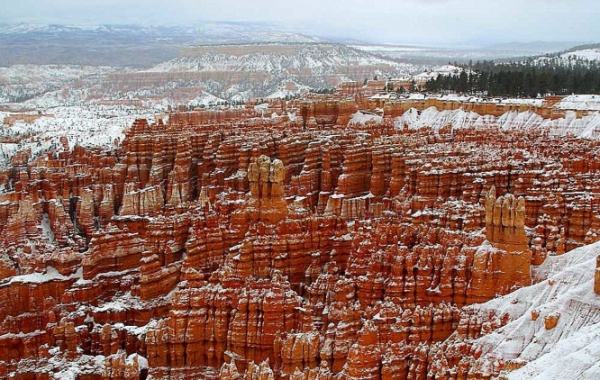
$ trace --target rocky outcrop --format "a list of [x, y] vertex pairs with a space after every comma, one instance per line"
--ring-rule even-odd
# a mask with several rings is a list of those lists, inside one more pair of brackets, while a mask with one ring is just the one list
[[496, 198], [496, 189], [492, 186], [485, 201], [485, 207], [486, 237], [491, 245], [483, 245], [475, 252], [473, 264], [473, 275], [471, 279], [471, 289], [477, 289], [477, 295], [473, 294], [469, 296], [471, 302], [480, 302], [531, 284], [530, 266], [532, 261], [532, 253], [528, 246], [528, 241], [524, 230], [525, 216], [525, 201], [522, 197], [517, 199], [511, 194]]
[[278, 159], [271, 160], [269, 157], [262, 155], [257, 159], [249, 164], [248, 171], [248, 178], [251, 196], [249, 206], [257, 211], [252, 212], [251, 217], [270, 224], [275, 224], [287, 215], [287, 204], [284, 198], [284, 193], [283, 182], [285, 178], [285, 169], [282, 161]]
[[[343, 126], [347, 125], [351, 117], [357, 110], [357, 104], [352, 100], [339, 100], [318, 101], [314, 102], [310, 101], [300, 103], [300, 114], [305, 122], [313, 118], [314, 118], [315, 127], [321, 126], [326, 127], [337, 126]], [[308, 124], [307, 127], [311, 128]]]
[[[269, 111], [296, 113], [298, 117], [257, 118], [253, 109], [172, 114], [168, 124], [138, 121], [128, 130], [121, 148], [105, 152], [78, 147], [32, 161], [23, 157], [0, 175], [0, 312], [0, 374], [23, 379], [36, 372], [43, 376], [61, 372], [58, 362], [80, 363], [84, 376], [114, 378], [152, 377], [156, 378], [391, 379], [418, 378], [489, 378], [518, 363], [482, 356], [482, 348], [471, 343], [508, 324], [513, 315], [473, 311], [473, 303], [484, 302], [530, 284], [533, 266], [600, 238], [600, 188], [598, 181], [600, 146], [596, 141], [553, 136], [540, 130], [501, 129], [494, 125], [467, 128], [398, 126], [388, 113], [365, 124], [347, 122], [357, 103], [315, 98], [268, 103]], [[561, 329], [569, 316], [535, 309], [527, 312], [529, 321], [548, 325], [550, 335]]]
[[508, 251], [521, 251], [527, 248], [527, 240], [524, 229], [525, 223], [525, 201], [523, 197], [516, 199], [511, 193], [504, 196], [496, 197], [496, 190], [493, 185], [485, 199], [486, 225], [486, 237], [492, 244]]

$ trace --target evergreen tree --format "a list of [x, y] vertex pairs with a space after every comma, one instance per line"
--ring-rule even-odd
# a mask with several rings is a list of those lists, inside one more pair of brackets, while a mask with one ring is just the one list
[[496, 63], [489, 61], [478, 62], [463, 66], [463, 72], [458, 75], [441, 75], [427, 82], [426, 87], [428, 91], [453, 91], [465, 93], [486, 93], [490, 96], [536, 97], [538, 94], [542, 95], [551, 94], [564, 95], [574, 93], [585, 93], [596, 94], [600, 93], [600, 66], [597, 62], [571, 58], [566, 66], [563, 61], [553, 58], [549, 58], [544, 64], [534, 64], [531, 60], [522, 62]]

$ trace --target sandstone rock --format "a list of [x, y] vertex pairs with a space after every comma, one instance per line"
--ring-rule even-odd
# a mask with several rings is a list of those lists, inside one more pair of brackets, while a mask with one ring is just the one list
[[544, 325], [546, 330], [550, 330], [556, 327], [558, 323], [560, 316], [559, 314], [551, 314], [544, 317]]
[[[41, 377], [60, 372], [50, 357], [87, 366], [82, 377], [133, 378], [145, 377], [144, 357], [148, 358], [147, 373], [154, 378], [307, 379], [362, 378], [491, 378], [520, 364], [487, 357], [471, 342], [507, 324], [508, 316], [473, 312], [464, 305], [485, 301], [530, 283], [530, 266], [599, 238], [600, 187], [597, 180], [600, 148], [595, 141], [490, 125], [452, 129], [448, 120], [416, 130], [410, 123], [394, 128], [394, 119], [413, 105], [424, 111], [429, 103], [451, 110], [457, 104], [430, 101], [385, 103], [383, 122], [347, 125], [353, 113], [370, 102], [357, 93], [354, 101], [340, 101], [338, 95], [268, 103], [268, 112], [296, 113], [297, 117], [260, 118], [250, 103], [247, 109], [171, 113], [169, 125], [135, 121], [120, 148], [105, 152], [77, 147], [31, 161], [26, 151], [14, 159], [12, 167], [0, 173], [0, 377]], [[561, 327], [550, 317], [548, 327]], [[594, 291], [600, 293], [597, 274]]]
[[278, 159], [272, 161], [269, 157], [262, 155], [255, 161], [251, 163], [248, 169], [248, 177], [251, 197], [250, 202], [250, 208], [256, 208], [256, 218], [261, 221], [273, 224], [275, 224], [287, 215], [287, 204], [284, 199], [283, 181], [285, 177], [284, 167], [282, 161]]

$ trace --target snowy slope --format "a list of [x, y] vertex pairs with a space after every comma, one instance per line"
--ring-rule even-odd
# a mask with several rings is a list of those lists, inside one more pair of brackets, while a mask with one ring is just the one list
[[555, 135], [571, 134], [581, 137], [591, 138], [600, 136], [600, 113], [595, 112], [578, 119], [574, 111], [567, 111], [565, 118], [559, 118], [554, 120], [546, 119], [532, 111], [521, 112], [515, 111], [510, 111], [498, 117], [487, 115], [480, 115], [474, 112], [461, 109], [440, 111], [433, 106], [419, 113], [416, 109], [409, 109], [401, 116], [394, 119], [395, 128], [402, 128], [405, 124], [410, 129], [417, 129], [428, 127], [438, 130], [449, 125], [454, 129], [473, 127], [480, 128], [496, 126], [506, 129], [544, 129]]
[[88, 107], [60, 107], [47, 110], [54, 117], [42, 117], [30, 124], [22, 122], [16, 122], [12, 127], [0, 129], [0, 135], [6, 135], [17, 138], [21, 136], [29, 136], [18, 144], [10, 143], [0, 143], [0, 168], [5, 167], [16, 152], [24, 150], [31, 149], [31, 158], [36, 157], [45, 152], [52, 151], [62, 151], [61, 137], [66, 136], [69, 141], [69, 145], [71, 149], [76, 145], [87, 147], [99, 147], [105, 149], [112, 147], [115, 141], [122, 142], [124, 135], [123, 131], [131, 125], [136, 118], [147, 118], [152, 119], [155, 113], [151, 110], [143, 110], [121, 106], [114, 107], [90, 106]]
[[565, 66], [578, 64], [587, 65], [590, 63], [600, 63], [600, 45], [582, 45], [566, 51], [537, 57], [530, 62], [534, 65], [561, 65]]
[[[252, 97], [278, 97], [298, 94], [302, 88], [331, 88], [343, 81], [352, 80], [362, 81], [375, 75], [386, 77], [399, 77], [412, 70], [413, 66], [378, 57], [346, 46], [335, 44], [281, 44], [263, 43], [253, 44], [195, 46], [184, 50], [181, 57], [161, 63], [147, 70], [141, 71], [139, 75], [157, 76], [166, 72], [175, 77], [179, 73], [196, 73], [199, 79], [184, 80], [185, 85], [200, 87], [220, 98], [231, 100], [246, 99]], [[298, 90], [291, 93], [280, 91], [288, 83], [295, 83]]]
[[[495, 311], [498, 315], [509, 314], [511, 320], [508, 324], [492, 333], [479, 338], [476, 342], [488, 359], [500, 358], [517, 362], [526, 363], [524, 367], [506, 374], [511, 379], [600, 379], [600, 296], [594, 293], [594, 273], [596, 265], [596, 258], [600, 253], [600, 242], [571, 251], [563, 256], [548, 257], [545, 263], [534, 272], [538, 283], [480, 305], [472, 305], [474, 309]], [[557, 327], [549, 330], [545, 329], [544, 320], [546, 316], [559, 316]], [[532, 317], [532, 311], [539, 313], [539, 317], [534, 321]]]
[[553, 107], [557, 109], [576, 110], [591, 110], [600, 111], [600, 95], [572, 95], [564, 98]]
[[[401, 64], [394, 61], [380, 58], [342, 45], [328, 44], [297, 44], [295, 54], [277, 52], [275, 47], [272, 52], [265, 52], [265, 45], [256, 45], [256, 51], [245, 54], [229, 54], [219, 50], [213, 54], [208, 53], [197, 56], [183, 57], [159, 64], [148, 70], [150, 72], [204, 71], [254, 71], [267, 72], [273, 74], [289, 74], [298, 70], [309, 70], [313, 75], [336, 74], [340, 67], [353, 66], [369, 66], [382, 65], [389, 66], [391, 72], [411, 68], [410, 64]], [[239, 45], [241, 49], [247, 50], [250, 45]]]
[[503, 59], [516, 57], [533, 56], [561, 51], [568, 49], [574, 46], [577, 42], [545, 42], [538, 41], [527, 43], [509, 43], [493, 45], [484, 47], [474, 46], [447, 46], [403, 45], [384, 44], [386, 45], [353, 45], [355, 48], [377, 54], [411, 62], [436, 63], [460, 61], [461, 62]]
[[115, 68], [107, 67], [79, 66], [71, 65], [14, 65], [7, 67], [0, 67], [0, 103], [21, 102], [52, 91], [60, 91], [60, 94], [54, 94], [53, 97], [83, 96], [75, 92], [87, 93], [88, 88], [98, 84], [105, 75], [115, 71]]
[[252, 22], [202, 21], [195, 25], [128, 25], [120, 24], [105, 25], [89, 24], [85, 25], [37, 24], [0, 24], [0, 67], [19, 63], [42, 64], [51, 64], [55, 63], [72, 64], [105, 65], [125, 67], [150, 67], [155, 64], [177, 57], [181, 48], [194, 44], [273, 42], [295, 43], [304, 42], [317, 42], [321, 39], [287, 31], [283, 28], [268, 23]]
[[381, 123], [382, 121], [382, 117], [377, 115], [364, 113], [359, 111], [355, 113], [354, 113], [348, 123], [348, 125], [357, 124], [363, 124], [363, 125], [370, 122]]
[[211, 94], [206, 92], [203, 92], [191, 100], [189, 101], [187, 105], [192, 107], [199, 106], [208, 106], [216, 104], [225, 100], [220, 98], [219, 98]]
[[451, 65], [444, 65], [435, 68], [431, 70], [413, 76], [413, 79], [418, 82], [425, 82], [429, 80], [435, 80], [439, 75], [446, 76], [457, 76], [461, 74], [464, 70], [459, 67]]
[[212, 21], [204, 21], [200, 24], [187, 26], [112, 24], [89, 25], [82, 24], [74, 25], [32, 23], [0, 24], [0, 36], [6, 38], [13, 38], [44, 40], [64, 40], [101, 39], [117, 38], [121, 41], [144, 41], [148, 40], [183, 41], [234, 43], [235, 42], [269, 42], [318, 42], [319, 38], [281, 30], [275, 26], [267, 23]]
[[600, 48], [592, 48], [590, 49], [584, 49], [572, 51], [565, 53], [561, 54], [561, 57], [565, 59], [569, 59], [570, 57], [574, 57], [580, 59], [588, 60], [593, 61], [600, 61]]

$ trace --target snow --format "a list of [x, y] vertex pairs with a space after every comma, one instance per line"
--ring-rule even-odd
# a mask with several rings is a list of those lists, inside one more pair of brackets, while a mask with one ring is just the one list
[[51, 244], [53, 244], [55, 240], [54, 234], [51, 227], [49, 217], [47, 213], [43, 213], [42, 224], [42, 228], [44, 236], [46, 236], [48, 240]]
[[[500, 357], [504, 359], [527, 363], [524, 367], [504, 375], [511, 379], [600, 379], [600, 296], [594, 293], [594, 273], [596, 265], [596, 258], [600, 253], [600, 242], [571, 251], [561, 256], [551, 256], [538, 268], [534, 272], [534, 277], [538, 282], [534, 285], [520, 289], [506, 296], [492, 300], [484, 304], [470, 306], [475, 309], [495, 311], [499, 315], [508, 314], [512, 320], [507, 325], [476, 340], [475, 344], [483, 349], [484, 356], [488, 358]], [[558, 325], [553, 329], [546, 330], [544, 324], [544, 316], [559, 315]], [[534, 310], [540, 314], [537, 320], [533, 321], [531, 315]]]
[[423, 94], [417, 93], [410, 93], [408, 97], [409, 100], [423, 100], [427, 97]]
[[61, 274], [53, 267], [47, 267], [44, 273], [33, 273], [24, 275], [14, 276], [11, 278], [9, 283], [39, 283], [48, 282], [56, 280], [64, 281], [77, 278], [81, 278], [82, 274], [82, 270], [81, 268], [74, 274], [68, 277]]
[[453, 94], [446, 94], [448, 95], [443, 95], [435, 98], [441, 101], [445, 101], [464, 102], [480, 102], [484, 100], [481, 98], [467, 95]]
[[538, 107], [542, 107], [544, 103], [544, 99], [532, 99], [512, 98], [501, 98], [503, 99], [499, 99], [499, 103], [504, 104], [512, 104], [521, 105], [521, 104], [534, 106]]
[[570, 110], [589, 110], [600, 111], [600, 95], [572, 95], [564, 98], [553, 107], [557, 109]]
[[397, 99], [398, 95], [395, 93], [380, 93], [372, 96], [368, 99], [374, 100], [381, 99]]
[[441, 101], [468, 103], [489, 103], [504, 104], [527, 105], [538, 107], [542, 107], [544, 104], [544, 99], [522, 98], [500, 98], [486, 99], [479, 97], [470, 95], [466, 95], [451, 93], [453, 94], [437, 95], [432, 95], [426, 96], [423, 94], [410, 94], [409, 99], [423, 100], [426, 99], [435, 99]]
[[18, 333], [6, 333], [2, 335], [0, 335], [0, 341], [2, 340], [15, 339], [30, 339], [40, 335], [45, 335], [47, 331], [41, 330], [35, 330], [31, 332], [25, 333], [21, 331]]
[[86, 100], [90, 89], [97, 87], [102, 79], [108, 74], [116, 71], [116, 68], [108, 67], [80, 66], [72, 65], [14, 65], [6, 67], [0, 67], [0, 102], [5, 103], [25, 101], [21, 104], [26, 107], [46, 107], [70, 104], [77, 102], [81, 104]]
[[481, 117], [481, 116], [474, 112], [469, 111], [465, 111], [461, 109], [453, 111], [446, 110], [444, 111], [439, 111], [434, 107], [430, 107], [423, 111], [419, 114], [416, 109], [410, 109], [403, 115], [393, 120], [396, 128], [401, 128], [406, 122], [410, 129], [418, 129], [428, 127], [438, 130], [450, 124], [454, 129], [459, 128], [465, 128], [476, 124]]
[[348, 125], [355, 124], [363, 124], [363, 125], [369, 122], [381, 123], [383, 118], [381, 116], [377, 115], [369, 114], [358, 111], [358, 112], [354, 113], [349, 121]]
[[265, 98], [270, 99], [285, 98], [293, 94], [293, 92], [289, 91], [281, 90], [283, 89], [278, 89], [278, 90], [271, 94], [265, 97]]
[[426, 51], [427, 49], [423, 47], [415, 46], [397, 46], [375, 45], [355, 45], [351, 47], [358, 49], [374, 53], [383, 52], [417, 52]]
[[600, 61], [600, 48], [594, 48], [592, 49], [585, 49], [568, 52], [561, 55], [561, 57], [565, 58], [574, 57], [587, 60], [594, 61]]
[[413, 108], [408, 110], [401, 116], [394, 119], [395, 128], [401, 129], [405, 124], [410, 129], [418, 129], [428, 127], [436, 131], [449, 125], [454, 129], [458, 129], [471, 127], [482, 128], [493, 126], [497, 126], [503, 129], [534, 129], [547, 130], [553, 135], [561, 135], [570, 134], [583, 138], [600, 138], [600, 112], [593, 112], [578, 119], [574, 111], [567, 111], [564, 118], [546, 119], [532, 111], [519, 112], [515, 111], [509, 111], [499, 117], [488, 115], [480, 115], [474, 112], [461, 109], [440, 111], [435, 107], [430, 107], [421, 112]]
[[144, 357], [138, 354], [131, 354], [127, 359], [127, 363], [133, 363], [134, 359], [137, 358], [138, 364], [138, 369], [140, 370], [149, 368], [148, 367], [148, 360]]
[[68, 138], [70, 150], [76, 145], [91, 148], [111, 149], [115, 141], [122, 142], [125, 136], [124, 129], [130, 127], [136, 118], [148, 118], [152, 120], [154, 116], [154, 111], [122, 106], [116, 107], [90, 105], [88, 106], [77, 106], [59, 107], [48, 109], [47, 113], [53, 115], [40, 117], [32, 123], [27, 123], [20, 121], [14, 123], [12, 127], [7, 127], [0, 129], [0, 136], [8, 136], [16, 139], [22, 136], [27, 136], [26, 140], [22, 138], [19, 144], [11, 143], [0, 143], [0, 168], [6, 167], [14, 154], [18, 151], [31, 149], [31, 158], [37, 157], [43, 153], [51, 151], [58, 152], [64, 150], [59, 138], [64, 136]]
[[418, 82], [425, 82], [429, 80], [435, 80], [439, 75], [446, 76], [457, 76], [461, 74], [464, 70], [459, 67], [451, 65], [444, 65], [433, 69], [413, 76], [413, 79]]
[[74, 361], [67, 360], [62, 352], [56, 352], [49, 360], [50, 366], [58, 370], [50, 376], [55, 379], [66, 380], [64, 379], [75, 380], [79, 378], [84, 374], [96, 373], [100, 372], [100, 369], [104, 366], [105, 356], [101, 355], [95, 356], [83, 355]]
[[563, 53], [540, 56], [531, 61], [531, 64], [538, 66], [550, 65], [560, 65], [564, 66], [577, 65], [590, 66], [590, 63], [598, 63], [600, 60], [600, 48], [589, 48], [587, 49], [581, 49], [569, 51]]
[[201, 106], [207, 106], [205, 107], [211, 106], [220, 102], [225, 102], [225, 100], [216, 96], [213, 95], [207, 92], [202, 92], [200, 95], [193, 99], [188, 102], [188, 106], [194, 107]]
[[401, 64], [391, 60], [379, 58], [369, 54], [342, 45], [328, 44], [308, 44], [288, 45], [284, 48], [277, 44], [268, 44], [250, 45], [240, 44], [236, 46], [237, 50], [234, 55], [226, 45], [216, 45], [211, 48], [211, 54], [202, 54], [206, 46], [198, 46], [198, 55], [192, 50], [189, 56], [161, 63], [145, 71], [148, 72], [160, 72], [193, 71], [197, 72], [210, 71], [235, 71], [254, 72], [258, 71], [271, 73], [280, 72], [288, 72], [288, 70], [304, 70], [308, 69], [315, 75], [329, 73], [335, 74], [333, 67], [357, 65], [388, 65], [393, 68], [411, 67], [407, 64]]

